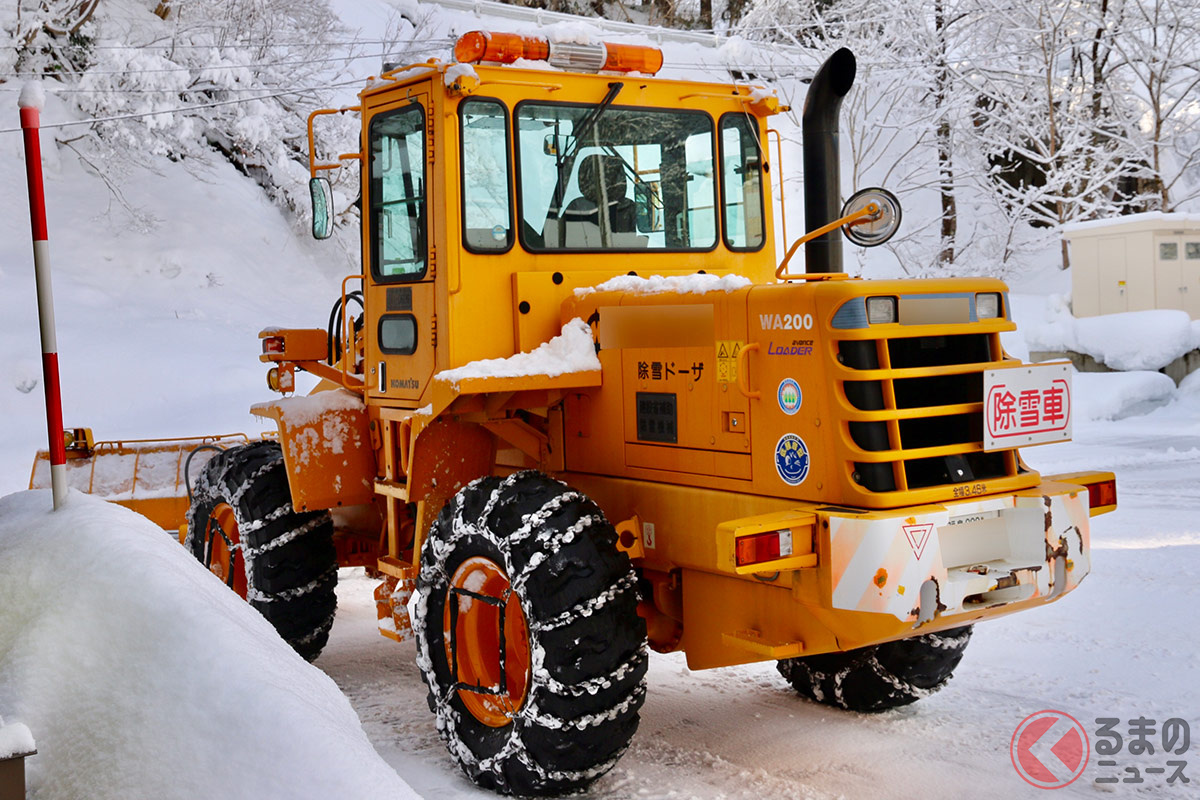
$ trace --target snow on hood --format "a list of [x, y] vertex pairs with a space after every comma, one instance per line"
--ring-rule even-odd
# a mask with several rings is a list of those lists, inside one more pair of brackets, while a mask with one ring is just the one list
[[52, 513], [49, 491], [32, 491], [0, 497], [0, 715], [28, 726], [37, 738], [39, 754], [27, 762], [31, 797], [45, 798], [193, 800], [200, 797], [253, 799], [412, 798], [417, 796], [374, 751], [348, 701], [330, 678], [292, 652], [265, 620], [193, 559], [175, 540], [138, 514], [72, 490], [63, 509]]
[[691, 274], [693, 275], [665, 277], [657, 275], [646, 278], [629, 275], [615, 277], [597, 286], [574, 289], [576, 297], [583, 297], [596, 292], [619, 291], [643, 295], [665, 293], [700, 294], [716, 291], [732, 292], [752, 284], [748, 278], [736, 275], [719, 276], [708, 274]]
[[458, 382], [465, 379], [487, 377], [503, 378], [542, 375], [553, 377], [569, 373], [593, 371], [601, 369], [590, 328], [582, 319], [575, 318], [564, 325], [560, 334], [532, 351], [504, 358], [479, 360], [457, 368], [436, 373], [435, 379], [452, 383], [457, 387]]

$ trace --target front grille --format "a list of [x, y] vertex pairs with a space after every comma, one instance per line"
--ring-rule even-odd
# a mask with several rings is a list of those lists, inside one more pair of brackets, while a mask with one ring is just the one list
[[983, 370], [1002, 365], [998, 333], [969, 333], [884, 339], [845, 340], [838, 342], [837, 359], [847, 370], [840, 386], [851, 409], [845, 432], [854, 447], [864, 452], [851, 462], [853, 480], [868, 491], [878, 493], [983, 482], [1018, 475], [1019, 463], [1013, 450], [983, 453]]

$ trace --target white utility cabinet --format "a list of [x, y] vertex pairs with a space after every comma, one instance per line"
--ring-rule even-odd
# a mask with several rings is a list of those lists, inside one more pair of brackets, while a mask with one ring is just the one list
[[1063, 236], [1069, 243], [1072, 274], [1072, 304], [1074, 316], [1079, 317], [1151, 309], [1175, 309], [1187, 311], [1193, 319], [1200, 319], [1200, 214], [1149, 212], [1110, 219], [1069, 224], [1063, 227]]

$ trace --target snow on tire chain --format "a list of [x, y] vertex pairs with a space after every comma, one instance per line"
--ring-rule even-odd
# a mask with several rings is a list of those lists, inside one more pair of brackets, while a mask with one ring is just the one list
[[[1090, 762], [1079, 779], [1052, 797], [1094, 797], [1103, 777], [1129, 777], [1125, 767], [1163, 767], [1167, 758], [1190, 761], [1191, 785], [1167, 785], [1163, 774], [1145, 774], [1142, 790], [1158, 797], [1195, 797], [1200, 773], [1200, 684], [1196, 655], [1200, 630], [1200, 424], [1194, 395], [1140, 418], [1079, 426], [1074, 443], [1023, 451], [1028, 462], [1045, 473], [1108, 467], [1118, 473], [1119, 511], [1093, 519], [1094, 570], [1077, 592], [1060, 603], [979, 625], [962, 662], [945, 690], [911, 706], [877, 715], [840, 712], [799, 698], [769, 663], [698, 672], [689, 672], [681, 655], [652, 655], [640, 728], [624, 758], [583, 796], [597, 798], [808, 798], [880, 796], [973, 797], [1043, 796], [1015, 772], [1008, 749], [1015, 729], [1026, 716], [1048, 708], [1064, 712], [1081, 721], [1090, 739]], [[426, 687], [415, 665], [413, 644], [395, 645], [377, 636], [371, 581], [358, 570], [342, 570], [337, 620], [327, 649], [317, 662], [344, 689], [378, 751], [414, 789], [429, 797], [493, 797], [470, 784], [445, 753], [426, 703]], [[1129, 719], [1183, 719], [1198, 731], [1188, 754], [1096, 754], [1098, 718], [1118, 718], [1124, 735]]]

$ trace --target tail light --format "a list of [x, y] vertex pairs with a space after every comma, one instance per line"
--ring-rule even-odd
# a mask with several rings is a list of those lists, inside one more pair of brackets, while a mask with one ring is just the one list
[[284, 338], [280, 336], [270, 336], [262, 338], [262, 354], [284, 354]]
[[1114, 506], [1117, 504], [1116, 483], [1115, 478], [1112, 478], [1094, 483], [1087, 484], [1090, 508], [1095, 509], [1107, 506]]
[[775, 560], [793, 555], [792, 530], [787, 529], [740, 537], [736, 541], [736, 563], [738, 567]]

